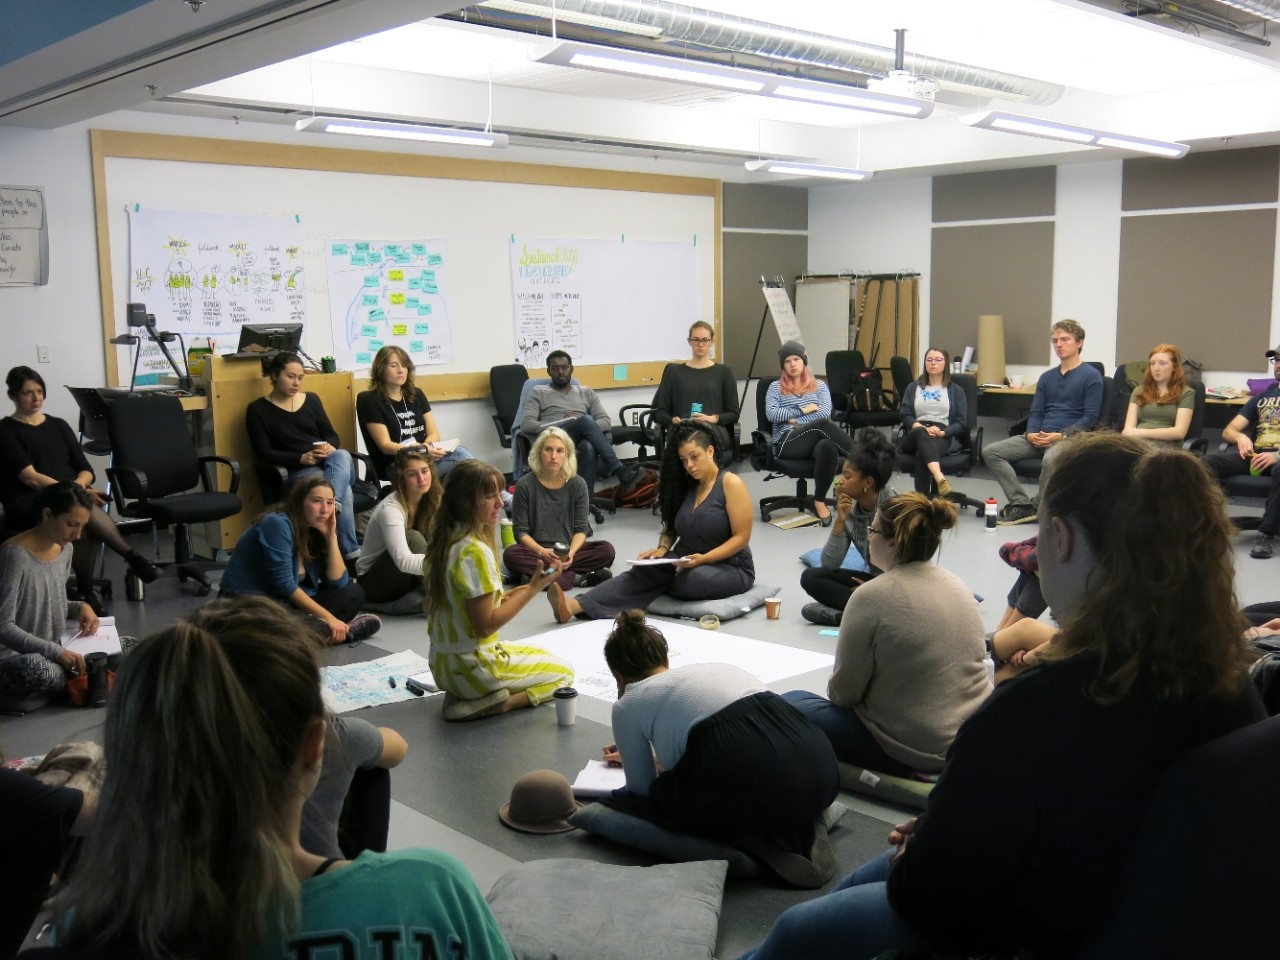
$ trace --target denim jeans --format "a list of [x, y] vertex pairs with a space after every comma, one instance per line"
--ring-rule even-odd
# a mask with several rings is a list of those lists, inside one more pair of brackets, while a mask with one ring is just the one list
[[290, 471], [286, 479], [290, 486], [303, 477], [322, 474], [331, 484], [340, 506], [337, 524], [337, 531], [340, 548], [345, 558], [358, 552], [359, 548], [356, 535], [352, 482], [354, 478], [353, 463], [350, 453], [343, 449], [336, 449], [323, 463]]
[[464, 446], [459, 445], [451, 452], [437, 459], [434, 464], [438, 475], [442, 481], [450, 470], [457, 464], [465, 460], [475, 458]]
[[827, 736], [839, 761], [895, 776], [909, 776], [913, 771], [910, 766], [895, 759], [888, 754], [852, 708], [838, 706], [819, 694], [801, 690], [793, 690], [782, 695], [783, 699], [792, 704]]

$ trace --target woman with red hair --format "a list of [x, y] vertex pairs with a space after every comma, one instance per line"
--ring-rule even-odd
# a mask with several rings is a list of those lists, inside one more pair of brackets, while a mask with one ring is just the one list
[[1194, 409], [1194, 390], [1185, 383], [1182, 358], [1177, 345], [1163, 342], [1152, 349], [1142, 383], [1132, 391], [1122, 434], [1178, 446], [1186, 439]]

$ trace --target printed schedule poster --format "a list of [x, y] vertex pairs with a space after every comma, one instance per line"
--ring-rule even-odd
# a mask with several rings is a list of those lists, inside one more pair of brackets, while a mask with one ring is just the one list
[[329, 239], [324, 241], [333, 341], [333, 353], [339, 369], [368, 369], [379, 349], [388, 344], [398, 345], [408, 353], [415, 365], [451, 363], [453, 356], [453, 331], [447, 296], [449, 289], [449, 261], [446, 240], [438, 239], [403, 241]]

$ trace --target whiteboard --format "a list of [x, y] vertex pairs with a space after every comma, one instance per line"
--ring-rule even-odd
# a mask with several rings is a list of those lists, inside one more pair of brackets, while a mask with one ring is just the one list
[[[516, 236], [681, 242], [696, 274], [698, 316], [667, 309], [665, 276], [645, 276], [643, 287], [618, 291], [630, 301], [643, 298], [644, 336], [636, 336], [634, 305], [622, 312], [606, 301], [583, 314], [583, 325], [602, 346], [597, 355], [619, 365], [646, 360], [653, 340], [672, 344], [666, 359], [681, 359], [688, 327], [696, 318], [713, 324], [717, 273], [718, 191], [706, 190], [702, 181], [686, 180], [686, 193], [660, 193], [661, 177], [632, 176], [637, 184], [658, 183], [654, 189], [583, 186], [482, 179], [460, 179], [120, 156], [129, 149], [122, 146], [104, 155], [100, 207], [106, 215], [112, 289], [121, 293], [129, 288], [126, 208], [141, 207], [296, 218], [302, 229], [308, 321], [302, 344], [312, 356], [335, 354], [325, 256], [329, 242], [352, 238], [434, 237], [448, 242], [451, 267], [452, 360], [425, 373], [474, 373], [501, 363], [520, 362], [515, 337], [515, 299], [509, 262], [510, 248]], [[490, 163], [495, 175], [576, 182], [628, 175]], [[254, 157], [278, 149], [284, 159], [341, 153], [347, 162], [359, 152], [229, 142], [219, 151], [233, 157], [237, 148], [252, 146]], [[428, 168], [433, 159], [369, 153], [385, 165], [389, 156]], [[123, 296], [112, 297], [117, 325], [123, 325]], [[486, 165], [484, 160], [467, 164], [468, 176]], [[156, 138], [156, 142], [187, 144], [184, 138]], [[188, 153], [204, 157], [201, 140]]]
[[818, 279], [799, 278], [796, 285], [796, 313], [812, 368], [816, 374], [825, 375], [825, 359], [827, 352], [850, 349], [849, 319], [850, 315], [852, 281], [846, 278]]

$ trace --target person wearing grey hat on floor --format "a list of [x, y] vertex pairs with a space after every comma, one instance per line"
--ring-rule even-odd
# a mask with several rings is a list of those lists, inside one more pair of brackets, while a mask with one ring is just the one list
[[1275, 379], [1265, 391], [1250, 398], [1241, 410], [1222, 431], [1222, 440], [1236, 448], [1206, 456], [1205, 463], [1219, 480], [1252, 472], [1272, 478], [1262, 518], [1250, 555], [1259, 560], [1273, 557], [1275, 537], [1280, 534], [1280, 470], [1276, 467], [1280, 459], [1280, 344], [1276, 349], [1267, 351], [1266, 356], [1273, 369]]
[[814, 512], [823, 526], [831, 526], [832, 512], [823, 500], [830, 489], [840, 460], [852, 450], [853, 442], [848, 433], [831, 420], [832, 400], [827, 384], [816, 379], [810, 370], [804, 345], [796, 341], [786, 341], [779, 350], [781, 376], [768, 387], [765, 404], [766, 415], [773, 426], [772, 452], [776, 459], [815, 460]]

